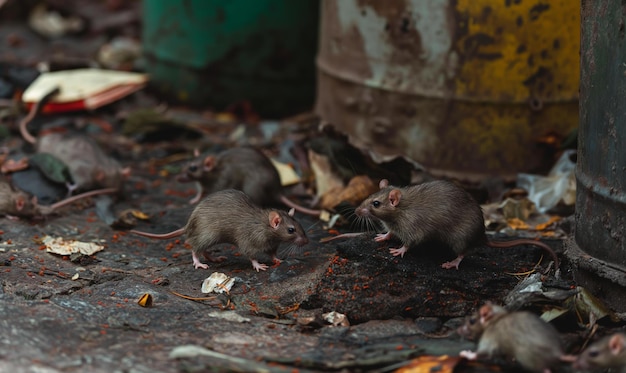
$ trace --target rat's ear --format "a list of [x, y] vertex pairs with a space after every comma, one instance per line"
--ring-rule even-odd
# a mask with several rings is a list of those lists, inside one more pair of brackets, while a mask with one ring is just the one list
[[391, 205], [391, 206], [396, 207], [400, 201], [401, 200], [402, 192], [398, 189], [394, 189], [390, 191], [389, 194], [388, 198]]
[[293, 217], [295, 213], [295, 208], [291, 208], [288, 212], [288, 215], [291, 217]]
[[205, 171], [211, 171], [215, 166], [216, 160], [215, 156], [207, 156], [206, 158], [205, 156], [203, 163]]
[[98, 168], [95, 173], [95, 180], [99, 182], [103, 182], [104, 178], [105, 180], [105, 175], [104, 171], [100, 168]]
[[493, 314], [493, 306], [491, 302], [486, 302], [484, 305], [479, 308], [479, 313], [480, 323], [483, 324], [491, 318]]
[[282, 220], [278, 212], [274, 211], [270, 211], [269, 216], [269, 222], [270, 226], [274, 229], [277, 229], [282, 221]]
[[386, 188], [389, 184], [388, 180], [386, 179], [381, 179], [379, 183], [379, 188], [382, 189]]
[[17, 211], [21, 211], [24, 207], [26, 202], [25, 202], [24, 198], [20, 196], [19, 198], [18, 196], [15, 202]]
[[626, 340], [625, 342], [623, 335], [619, 334], [615, 334], [609, 338], [609, 346], [610, 350], [613, 355], [618, 355], [623, 352], [625, 345]]
[[130, 167], [126, 167], [121, 170], [121, 175], [123, 179], [128, 179], [130, 176], [132, 171]]
[[193, 151], [193, 155], [194, 157], [198, 157], [200, 156], [200, 152], [198, 148], [195, 148]]

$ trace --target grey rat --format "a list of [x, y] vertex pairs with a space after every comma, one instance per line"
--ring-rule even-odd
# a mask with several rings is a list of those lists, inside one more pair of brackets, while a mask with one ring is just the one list
[[612, 368], [620, 368], [619, 372], [626, 373], [626, 334], [622, 333], [615, 333], [599, 340], [593, 343], [582, 352], [572, 366], [578, 370], [596, 370]]
[[514, 359], [526, 369], [535, 372], [550, 372], [550, 368], [556, 367], [562, 362], [572, 362], [576, 357], [564, 354], [560, 337], [555, 328], [534, 314], [526, 311], [508, 312], [502, 307], [487, 302], [473, 315], [467, 319], [465, 324], [458, 329], [459, 334], [470, 339], [479, 339], [476, 352], [468, 351], [462, 351], [460, 355], [473, 361], [481, 356], [490, 358], [498, 354]]
[[269, 158], [259, 151], [250, 147], [240, 147], [225, 150], [215, 155], [201, 155], [195, 152], [195, 158], [186, 165], [177, 180], [181, 182], [197, 181], [199, 188], [198, 193], [189, 203], [197, 203], [203, 195], [226, 189], [235, 189], [240, 190], [247, 194], [253, 202], [262, 207], [270, 207], [281, 203], [300, 212], [310, 215], [319, 216], [321, 211], [306, 208], [298, 205], [287, 198], [284, 194], [279, 175]]
[[19, 128], [24, 140], [34, 145], [37, 152], [51, 154], [65, 164], [68, 168], [73, 180], [73, 184], [68, 186], [70, 190], [90, 190], [98, 188], [114, 188], [121, 192], [124, 180], [130, 173], [130, 169], [123, 169], [118, 161], [104, 153], [97, 143], [87, 136], [76, 134], [68, 135], [64, 129], [43, 135], [37, 139], [28, 132], [27, 125], [41, 110], [46, 103], [59, 93], [59, 88], [52, 90], [47, 94], [35, 105], [31, 109], [28, 114], [20, 123]]
[[375, 241], [380, 242], [388, 240], [393, 236], [398, 237], [402, 243], [402, 247], [389, 249], [393, 256], [403, 256], [409, 248], [427, 240], [436, 240], [448, 245], [458, 255], [455, 260], [441, 264], [443, 269], [457, 268], [465, 255], [470, 250], [483, 245], [500, 248], [512, 247], [517, 245], [528, 244], [539, 246], [550, 254], [557, 269], [559, 264], [558, 258], [552, 249], [544, 243], [528, 239], [520, 239], [503, 242], [487, 241], [482, 210], [479, 204], [464, 190], [451, 182], [439, 180], [401, 188], [388, 185], [387, 180], [383, 179], [379, 184], [380, 190], [367, 198], [355, 211], [357, 216], [364, 218], [374, 218], [382, 222], [388, 232], [376, 236]]
[[281, 242], [291, 243], [301, 246], [308, 243], [308, 239], [302, 227], [293, 217], [293, 209], [288, 213], [278, 210], [260, 208], [244, 193], [238, 190], [226, 189], [210, 194], [197, 205], [192, 212], [185, 227], [165, 234], [155, 234], [134, 230], [129, 232], [150, 238], [165, 239], [173, 238], [185, 234], [188, 242], [192, 248], [193, 267], [207, 269], [208, 265], [200, 262], [198, 255], [214, 245], [222, 243], [228, 243], [235, 244], [244, 255], [250, 259], [254, 270], [266, 270], [268, 266], [257, 261], [258, 255], [264, 253], [271, 255], [275, 261], [279, 261], [276, 257], [277, 248]]
[[97, 195], [115, 193], [117, 189], [109, 188], [95, 190], [70, 197], [48, 206], [44, 205], [38, 205], [36, 196], [31, 198], [25, 193], [15, 189], [6, 181], [0, 180], [0, 215], [5, 215], [11, 217], [19, 217], [30, 218], [48, 215], [60, 208], [70, 204], [81, 199]]

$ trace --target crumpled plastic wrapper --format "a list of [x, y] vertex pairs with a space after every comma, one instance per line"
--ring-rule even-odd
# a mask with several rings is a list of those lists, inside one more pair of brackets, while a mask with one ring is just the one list
[[528, 191], [528, 197], [536, 206], [539, 212], [544, 213], [557, 205], [561, 201], [566, 205], [574, 205], [576, 196], [575, 163], [571, 160], [571, 156], [575, 154], [575, 150], [568, 150], [563, 153], [548, 175], [547, 176], [519, 173], [517, 179], [517, 187], [522, 188]]

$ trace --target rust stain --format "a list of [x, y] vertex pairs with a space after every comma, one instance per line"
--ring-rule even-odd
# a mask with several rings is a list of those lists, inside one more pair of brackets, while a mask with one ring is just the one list
[[536, 147], [535, 139], [547, 133], [566, 134], [578, 124], [579, 9], [577, 3], [569, 0], [533, 1], [512, 0], [499, 3], [487, 0], [452, 0], [444, 2], [410, 0], [383, 2], [371, 0], [348, 0], [340, 2], [324, 0], [320, 49], [318, 57], [318, 94], [316, 111], [346, 134], [354, 145], [379, 156], [381, 160], [402, 156], [415, 160], [436, 173], [472, 179], [498, 174], [507, 177], [522, 171], [533, 171], [543, 167], [543, 150]]
[[457, 92], [460, 96], [475, 97], [487, 100], [527, 102], [534, 97], [542, 101], [575, 101], [577, 97], [579, 63], [578, 59], [580, 18], [577, 4], [567, 0], [557, 0], [549, 3], [512, 2], [503, 7], [494, 7], [487, 1], [459, 0], [456, 9], [459, 19], [463, 21], [464, 27], [458, 39], [457, 46], [462, 63], [457, 82]]

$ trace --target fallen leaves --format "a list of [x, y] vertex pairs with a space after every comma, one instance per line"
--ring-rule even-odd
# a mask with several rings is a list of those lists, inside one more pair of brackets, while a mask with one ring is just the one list
[[429, 373], [433, 372], [444, 373], [452, 373], [457, 364], [461, 361], [461, 358], [456, 356], [453, 357], [446, 355], [440, 356], [421, 356], [413, 360], [407, 365], [396, 370], [395, 373]]
[[46, 252], [61, 255], [69, 255], [77, 253], [89, 256], [103, 250], [104, 246], [91, 242], [83, 242], [75, 240], [69, 240], [59, 237], [55, 238], [50, 236], [46, 236], [42, 239], [42, 243], [46, 246]]

